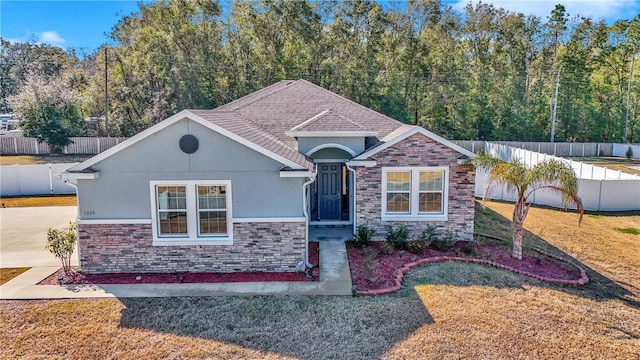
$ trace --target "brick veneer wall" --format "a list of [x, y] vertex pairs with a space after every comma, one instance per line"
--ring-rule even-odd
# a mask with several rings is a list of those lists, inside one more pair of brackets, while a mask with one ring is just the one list
[[100, 273], [162, 273], [185, 272], [240, 272], [255, 271], [288, 272], [296, 271], [296, 261], [304, 258], [305, 238], [305, 222], [294, 222], [290, 223], [234, 223], [234, 234], [233, 245], [171, 246], [153, 246], [151, 224], [78, 224], [80, 265], [83, 272], [91, 274]]
[[[475, 171], [470, 165], [457, 165], [458, 152], [435, 141], [421, 134], [416, 134], [372, 156], [377, 162], [376, 166], [371, 168], [361, 167], [356, 167], [356, 225], [365, 224], [375, 230], [374, 240], [384, 240], [389, 226], [406, 225], [410, 231], [410, 238], [417, 238], [429, 224], [434, 225], [440, 235], [450, 231], [455, 232], [459, 240], [472, 240], [474, 227], [474, 207]], [[382, 167], [401, 167], [404, 166], [449, 166], [448, 221], [381, 221], [382, 183]]]

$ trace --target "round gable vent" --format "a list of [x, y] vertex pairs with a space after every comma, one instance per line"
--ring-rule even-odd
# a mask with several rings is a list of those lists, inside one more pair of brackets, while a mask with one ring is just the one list
[[180, 148], [184, 153], [191, 154], [197, 151], [199, 144], [198, 140], [195, 136], [191, 135], [186, 135], [182, 136], [179, 142], [179, 146]]

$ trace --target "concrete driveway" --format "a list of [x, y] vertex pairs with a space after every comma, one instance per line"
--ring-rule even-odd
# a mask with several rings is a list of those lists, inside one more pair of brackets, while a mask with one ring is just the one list
[[[44, 248], [46, 244], [46, 232], [49, 227], [60, 228], [67, 226], [70, 221], [74, 221], [77, 216], [77, 206], [63, 206], [59, 207], [0, 208], [0, 267], [25, 267], [60, 266], [60, 262], [49, 251]], [[77, 265], [77, 249], [71, 260], [72, 265]]]

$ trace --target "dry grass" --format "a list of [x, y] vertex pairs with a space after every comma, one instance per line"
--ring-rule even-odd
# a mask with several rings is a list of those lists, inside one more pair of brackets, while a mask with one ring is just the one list
[[640, 175], [640, 159], [629, 159], [621, 157], [595, 157], [575, 158], [575, 157], [571, 160], [580, 161], [589, 164], [607, 168], [611, 170], [618, 171], [618, 170], [626, 173]]
[[81, 162], [88, 159], [93, 155], [23, 155], [9, 156], [3, 155], [5, 156], [0, 156], [0, 166], [15, 165], [32, 165], [54, 163], [68, 163]]
[[[530, 232], [525, 242], [564, 251], [584, 264], [592, 281], [587, 286], [576, 288], [549, 285], [511, 273], [471, 264], [441, 263], [418, 268], [408, 273], [403, 290], [395, 294], [372, 298], [330, 297], [246, 297], [33, 301], [7, 301], [0, 304], [0, 323], [13, 325], [0, 327], [0, 358], [116, 358], [120, 359], [155, 358], [234, 358], [371, 359], [458, 358], [527, 359], [583, 358], [634, 359], [640, 358], [639, 236], [618, 232], [615, 227], [631, 227], [640, 220], [637, 214], [587, 216], [579, 228], [576, 214], [533, 208], [525, 224]], [[489, 210], [478, 210], [478, 228], [497, 229], [498, 235], [510, 226], [502, 215], [510, 216], [511, 204], [489, 203]]]
[[30, 269], [29, 267], [24, 267], [20, 268], [0, 268], [0, 285], [2, 285], [7, 282], [14, 278]]
[[45, 196], [23, 197], [6, 197], [0, 198], [3, 207], [33, 207], [56, 206], [77, 206], [77, 200], [75, 195], [61, 196]]

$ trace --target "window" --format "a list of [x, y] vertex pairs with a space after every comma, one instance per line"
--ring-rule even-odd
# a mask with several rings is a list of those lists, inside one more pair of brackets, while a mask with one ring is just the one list
[[382, 220], [421, 220], [430, 221], [447, 220], [447, 199], [448, 167], [408, 167], [406, 168], [383, 168]]
[[154, 245], [219, 245], [232, 244], [231, 195], [231, 186], [230, 181], [151, 181], [151, 196], [153, 220], [153, 233]]

